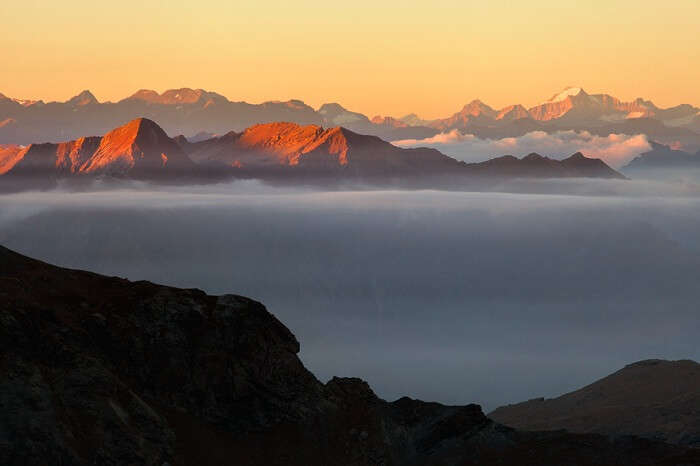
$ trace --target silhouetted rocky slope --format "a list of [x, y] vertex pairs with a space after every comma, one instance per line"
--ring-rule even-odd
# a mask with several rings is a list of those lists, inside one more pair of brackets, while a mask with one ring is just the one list
[[631, 364], [616, 372], [579, 390], [551, 399], [537, 399], [498, 408], [489, 415], [496, 420], [520, 429], [565, 429], [575, 432], [591, 432], [616, 435], [627, 434], [658, 438], [672, 442], [700, 446], [700, 363], [688, 360], [676, 361], [648, 360]]
[[675, 150], [668, 146], [651, 141], [650, 143], [652, 150], [641, 154], [629, 162], [623, 169], [627, 173], [631, 173], [636, 174], [640, 172], [657, 170], [658, 169], [677, 169], [681, 170], [688, 169], [696, 169], [700, 168], [700, 151], [696, 154], [694, 154], [679, 150]]
[[0, 465], [99, 464], [205, 465], [210, 464], [278, 465], [477, 465], [515, 464], [528, 465], [593, 464], [657, 465], [700, 464], [700, 452], [654, 441], [629, 438], [609, 439], [599, 435], [518, 432], [487, 419], [477, 405], [447, 406], [403, 398], [392, 403], [380, 400], [363, 380], [335, 378], [323, 385], [298, 360], [299, 345], [292, 333], [259, 303], [237, 295], [209, 296], [198, 290], [173, 288], [52, 266], [0, 248]]

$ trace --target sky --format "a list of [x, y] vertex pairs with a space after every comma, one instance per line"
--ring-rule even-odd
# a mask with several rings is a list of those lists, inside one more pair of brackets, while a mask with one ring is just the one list
[[642, 96], [664, 107], [684, 103], [700, 105], [700, 45], [696, 28], [700, 20], [700, 3], [696, 0], [667, 0], [660, 9], [657, 0], [591, 0], [584, 2], [545, 0], [485, 2], [460, 1], [299, 1], [233, 2], [226, 0], [197, 0], [95, 2], [83, 0], [45, 1], [1, 1], [0, 92], [13, 97], [63, 101], [88, 88], [101, 100], [119, 100], [142, 88], [162, 90], [181, 87], [203, 88], [221, 93], [231, 99], [252, 102], [298, 98], [315, 107], [332, 100], [371, 116], [377, 114], [398, 116], [414, 112], [427, 119], [448, 116], [476, 97], [495, 107], [518, 103], [528, 106], [538, 104], [566, 86], [579, 86], [592, 93], [607, 92], [627, 101]]

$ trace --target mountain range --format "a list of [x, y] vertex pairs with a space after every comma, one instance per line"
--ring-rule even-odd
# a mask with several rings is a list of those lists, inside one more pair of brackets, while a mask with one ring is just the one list
[[542, 103], [529, 108], [515, 104], [497, 110], [478, 100], [473, 100], [451, 116], [433, 120], [425, 120], [412, 113], [403, 117], [377, 116], [370, 118], [361, 113], [348, 110], [337, 103], [327, 103], [315, 109], [298, 100], [264, 102], [260, 104], [231, 101], [219, 94], [199, 89], [171, 89], [160, 94], [152, 90], [141, 90], [117, 102], [99, 102], [91, 92], [84, 91], [65, 102], [48, 102], [10, 98], [0, 94], [0, 144], [27, 144], [40, 141], [61, 141], [80, 138], [83, 134], [102, 134], [125, 122], [142, 116], [159, 122], [168, 134], [193, 136], [201, 132], [221, 135], [231, 130], [239, 132], [256, 124], [283, 121], [329, 127], [341, 126], [358, 133], [378, 136], [386, 140], [423, 139], [445, 131], [457, 130], [482, 137], [497, 138], [519, 136], [531, 131], [587, 130], [595, 134], [606, 135], [613, 133], [644, 134], [661, 143], [679, 143], [694, 150], [700, 149], [700, 108], [687, 104], [662, 109], [648, 100], [639, 98], [631, 102], [624, 102], [608, 94], [589, 94], [581, 88], [568, 88]]
[[[378, 397], [366, 382], [356, 378], [334, 378], [323, 384], [299, 360], [300, 345], [294, 335], [260, 303], [238, 295], [211, 296], [197, 289], [182, 289], [61, 268], [25, 257], [0, 246], [0, 464], [9, 466], [33, 464], [89, 465], [94, 464], [200, 465], [324, 465], [355, 466], [522, 465], [526, 466], [585, 465], [669, 466], [700, 464], [700, 450], [652, 439], [562, 432], [526, 432], [507, 427], [486, 417], [478, 405], [450, 406], [403, 397], [390, 403]], [[627, 413], [622, 405], [617, 412], [633, 416], [634, 404]]]
[[136, 176], [162, 172], [187, 171], [192, 169], [194, 165], [173, 139], [169, 138], [157, 124], [150, 120], [142, 118], [132, 121], [101, 136], [82, 137], [72, 141], [57, 143], [32, 144], [22, 148], [15, 146], [13, 155], [10, 147], [5, 147], [6, 154], [0, 161], [0, 173], [33, 175], [40, 174], [68, 175], [75, 174], [95, 174], [122, 175], [127, 173]]
[[700, 150], [696, 153], [692, 153], [672, 148], [667, 145], [660, 144], [650, 140], [651, 150], [641, 154], [629, 162], [626, 166], [622, 167], [623, 172], [633, 175], [641, 176], [659, 171], [666, 171], [679, 173], [689, 169], [700, 169]]
[[421, 178], [434, 183], [430, 176], [451, 177], [459, 183], [475, 177], [545, 177], [577, 177], [624, 178], [599, 159], [589, 159], [578, 153], [562, 161], [531, 154], [521, 159], [510, 156], [500, 157], [486, 162], [469, 164], [455, 160], [434, 149], [424, 148], [400, 148], [375, 136], [361, 135], [343, 127], [325, 128], [315, 125], [302, 126], [294, 123], [271, 123], [255, 125], [239, 133], [234, 131], [197, 142], [189, 142], [183, 135], [172, 139], [152, 120], [140, 118], [110, 131], [103, 136], [91, 136], [60, 143], [31, 144], [27, 146], [3, 146], [0, 150], [0, 174], [10, 178], [39, 176], [55, 178], [102, 175], [136, 178], [209, 175], [257, 177], [262, 178], [273, 175], [331, 176], [342, 179], [362, 178], [384, 180], [404, 177]]
[[532, 430], [544, 430], [565, 429], [572, 432], [614, 435], [633, 434], [650, 438], [660, 438], [666, 441], [700, 447], [700, 363], [688, 360], [677, 361], [647, 360], [631, 364], [616, 372], [583, 388], [553, 399], [541, 398], [499, 408], [488, 415], [495, 420], [519, 429]]

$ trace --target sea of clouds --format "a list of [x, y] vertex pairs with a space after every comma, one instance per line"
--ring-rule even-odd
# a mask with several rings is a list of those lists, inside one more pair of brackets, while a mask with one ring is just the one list
[[510, 137], [499, 139], [483, 139], [471, 134], [462, 134], [457, 129], [425, 139], [410, 139], [392, 142], [399, 147], [433, 147], [454, 158], [468, 162], [479, 162], [503, 155], [523, 156], [533, 152], [556, 159], [563, 159], [579, 151], [588, 157], [600, 158], [614, 168], [621, 168], [638, 155], [652, 149], [646, 135], [611, 134], [607, 136], [598, 136], [586, 131], [579, 132], [572, 130], [554, 132], [534, 131], [519, 137]]
[[539, 396], [553, 396], [576, 389], [631, 362], [647, 358], [700, 358], [697, 278], [700, 273], [700, 198], [696, 189], [672, 187], [666, 191], [663, 184], [620, 180], [537, 180], [538, 191], [558, 191], [561, 184], [577, 195], [427, 191], [389, 191], [333, 192], [272, 188], [253, 181], [198, 187], [155, 187], [136, 182], [117, 190], [27, 192], [0, 196], [0, 244], [22, 253], [63, 266], [184, 287], [198, 287], [210, 293], [238, 293], [261, 301], [301, 340], [301, 360], [320, 378], [358, 376], [368, 380], [379, 395], [392, 400], [403, 395], [449, 403], [481, 402], [486, 409]]

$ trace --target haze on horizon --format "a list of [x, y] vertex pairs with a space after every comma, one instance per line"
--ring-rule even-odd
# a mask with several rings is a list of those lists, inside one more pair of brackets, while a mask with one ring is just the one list
[[[473, 2], [439, 1], [430, 6], [414, 1], [371, 3], [365, 0], [341, 4], [314, 1], [235, 4], [218, 0], [204, 0], [195, 9], [185, 0], [173, 0], [168, 7], [129, 0], [114, 4], [70, 0], [58, 4], [34, 1], [2, 3], [0, 13], [4, 20], [0, 38], [4, 43], [0, 91], [10, 97], [64, 101], [84, 89], [91, 89], [100, 101], [119, 100], [142, 88], [163, 89], [195, 86], [222, 93], [232, 100], [259, 101], [298, 98], [315, 107], [332, 100], [365, 114], [401, 115], [414, 112], [425, 118], [444, 117], [476, 97], [495, 107], [519, 103], [529, 107], [550, 98], [552, 92], [570, 85], [581, 86], [591, 93], [607, 92], [627, 101], [642, 96], [663, 107], [686, 103], [700, 105], [700, 48], [696, 28], [700, 13], [700, 2], [671, 0], [660, 9], [655, 1], [591, 1], [586, 4], [546, 0], [514, 4], [490, 5]], [[60, 34], [58, 30], [81, 33]]]
[[681, 191], [667, 184], [610, 180], [533, 181], [531, 183], [568, 184], [571, 195], [416, 191], [331, 192], [274, 188], [250, 181], [212, 186], [160, 188], [139, 182], [119, 190], [29, 192], [0, 196], [0, 244], [24, 254], [63, 266], [182, 287], [198, 287], [212, 294], [237, 293], [262, 301], [300, 340], [302, 361], [323, 381], [333, 376], [358, 376], [368, 381], [380, 397], [392, 400], [404, 395], [453, 404], [477, 402], [487, 409], [540, 396], [555, 396], [577, 388], [637, 360], [700, 358], [697, 271], [700, 267], [698, 191]]

